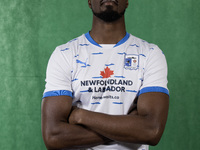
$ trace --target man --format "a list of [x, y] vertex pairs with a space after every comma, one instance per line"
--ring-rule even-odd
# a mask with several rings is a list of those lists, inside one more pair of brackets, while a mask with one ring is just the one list
[[93, 12], [93, 25], [91, 31], [63, 45], [57, 47], [50, 58], [47, 69], [46, 84], [42, 104], [42, 131], [45, 144], [48, 149], [92, 149], [96, 150], [100, 149], [129, 150], [148, 150], [148, 145], [155, 145], [159, 142], [165, 127], [168, 111], [169, 99], [167, 85], [167, 66], [164, 54], [156, 45], [148, 43], [134, 36], [127, 33], [125, 28], [124, 13], [128, 5], [128, 0], [88, 0], [88, 3]]

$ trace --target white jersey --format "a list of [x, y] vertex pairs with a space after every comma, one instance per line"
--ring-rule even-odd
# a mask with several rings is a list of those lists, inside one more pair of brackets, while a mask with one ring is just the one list
[[[56, 48], [51, 57], [48, 64], [46, 78], [46, 88], [43, 97], [66, 95], [73, 97], [73, 104], [81, 108], [96, 112], [100, 112], [112, 115], [126, 115], [129, 111], [136, 97], [143, 93], [150, 92], [161, 92], [169, 94], [167, 86], [167, 65], [165, 57], [162, 51], [156, 46], [127, 33], [123, 39], [115, 45], [111, 44], [107, 44], [99, 45], [93, 40], [88, 32], [73, 40]], [[148, 150], [148, 146], [146, 145], [114, 142], [109, 145], [101, 145], [91, 148], [95, 150], [101, 149], [130, 150]]]

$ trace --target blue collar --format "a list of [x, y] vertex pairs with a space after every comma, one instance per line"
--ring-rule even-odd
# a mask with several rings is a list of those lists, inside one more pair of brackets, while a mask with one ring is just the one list
[[[85, 35], [85, 36], [90, 43], [92, 43], [92, 44], [102, 48], [102, 46], [101, 46], [96, 42], [93, 40], [88, 31]], [[118, 42], [114, 47], [116, 47], [126, 42], [130, 36], [130, 34], [126, 32], [126, 33], [125, 37]]]

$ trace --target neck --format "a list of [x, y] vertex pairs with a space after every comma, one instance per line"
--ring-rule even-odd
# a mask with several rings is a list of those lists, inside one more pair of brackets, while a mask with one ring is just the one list
[[114, 22], [108, 23], [103, 21], [95, 16], [93, 16], [93, 21], [92, 28], [90, 32], [90, 36], [99, 44], [115, 44], [119, 42], [126, 34], [126, 32], [124, 16], [121, 17], [121, 18]]

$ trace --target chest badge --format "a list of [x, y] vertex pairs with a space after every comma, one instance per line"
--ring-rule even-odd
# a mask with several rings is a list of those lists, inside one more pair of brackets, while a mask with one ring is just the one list
[[127, 54], [125, 55], [124, 64], [124, 68], [126, 69], [133, 70], [137, 70], [139, 67], [139, 56], [137, 55], [131, 54]]

